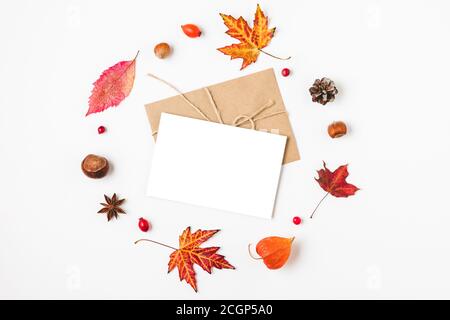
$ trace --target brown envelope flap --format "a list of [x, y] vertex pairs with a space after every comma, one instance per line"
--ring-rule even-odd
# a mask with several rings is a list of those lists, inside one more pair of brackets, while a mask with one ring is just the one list
[[[238, 115], [250, 115], [270, 101], [274, 102], [273, 106], [263, 111], [259, 116], [267, 115], [279, 111], [286, 111], [284, 103], [272, 68], [262, 71], [207, 87], [225, 124], [232, 124]], [[287, 136], [287, 143], [283, 160], [283, 164], [289, 163], [300, 159], [295, 137], [292, 131], [288, 115], [286, 112], [255, 121], [255, 129], [276, 133]], [[178, 95], [145, 105], [148, 118], [153, 132], [157, 132], [159, 126], [160, 114], [164, 112], [193, 118], [204, 119], [201, 115], [190, 106], [179, 94]], [[184, 94], [187, 99], [196, 106], [212, 121], [219, 122], [219, 120], [206, 90], [202, 88]], [[247, 122], [240, 126], [250, 128], [251, 124]], [[156, 134], [154, 136], [156, 140]]]

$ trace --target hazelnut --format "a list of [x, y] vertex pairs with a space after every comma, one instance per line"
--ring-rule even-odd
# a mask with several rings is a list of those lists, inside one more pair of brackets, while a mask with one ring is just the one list
[[337, 138], [341, 137], [347, 133], [347, 127], [345, 123], [341, 121], [331, 123], [328, 127], [328, 133], [331, 138]]
[[171, 54], [171, 48], [169, 44], [165, 43], [160, 43], [156, 45], [154, 49], [154, 52], [157, 57], [161, 59], [164, 59]]
[[87, 176], [94, 179], [103, 178], [107, 173], [109, 169], [109, 164], [106, 158], [92, 154], [88, 154], [83, 160], [81, 165], [83, 173]]

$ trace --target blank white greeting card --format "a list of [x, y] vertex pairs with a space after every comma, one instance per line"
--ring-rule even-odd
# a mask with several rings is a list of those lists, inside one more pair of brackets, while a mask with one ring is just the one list
[[285, 136], [210, 122], [206, 121], [162, 113], [161, 116], [151, 169], [148, 187], [148, 195], [154, 197], [264, 218], [271, 218], [275, 201], [286, 142]]

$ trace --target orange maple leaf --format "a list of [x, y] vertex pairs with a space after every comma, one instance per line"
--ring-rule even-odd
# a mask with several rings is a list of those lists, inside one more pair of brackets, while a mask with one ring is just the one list
[[192, 234], [189, 226], [183, 232], [179, 238], [179, 249], [175, 250], [170, 256], [168, 267], [168, 272], [171, 272], [175, 267], [178, 268], [180, 281], [185, 280], [197, 292], [197, 287], [195, 273], [193, 266], [195, 264], [199, 265], [202, 269], [209, 273], [211, 273], [213, 267], [220, 269], [235, 269], [229, 262], [225, 260], [224, 256], [217, 254], [219, 247], [200, 248], [199, 246], [210, 238], [220, 230], [198, 230]]
[[177, 249], [152, 240], [142, 239], [135, 242], [136, 243], [140, 241], [148, 241], [160, 244], [175, 250], [171, 253], [168, 265], [168, 273], [169, 273], [176, 268], [178, 269], [180, 281], [184, 280], [197, 292], [196, 274], [194, 270], [194, 264], [199, 265], [202, 269], [211, 274], [213, 268], [222, 269], [235, 269], [225, 258], [224, 256], [217, 254], [219, 247], [200, 248], [200, 245], [205, 242], [220, 230], [198, 230], [191, 234], [191, 228], [187, 227], [179, 237], [179, 248]]
[[226, 55], [228, 55], [233, 59], [239, 58], [243, 59], [241, 70], [243, 69], [252, 63], [256, 62], [260, 52], [267, 54], [278, 59], [282, 59], [265, 52], [261, 50], [269, 44], [275, 32], [276, 27], [269, 29], [268, 26], [268, 18], [266, 18], [258, 3], [253, 24], [253, 29], [249, 27], [247, 21], [241, 16], [237, 19], [230, 15], [220, 13], [224, 23], [228, 28], [227, 34], [240, 41], [240, 43], [216, 49], [218, 50]]

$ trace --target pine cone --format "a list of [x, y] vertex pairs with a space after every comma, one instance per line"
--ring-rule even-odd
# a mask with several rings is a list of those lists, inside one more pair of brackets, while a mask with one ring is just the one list
[[325, 106], [328, 102], [334, 101], [335, 97], [338, 92], [337, 88], [335, 86], [334, 82], [328, 78], [324, 78], [320, 79], [316, 79], [313, 85], [309, 90], [312, 97], [312, 102], [317, 102]]

